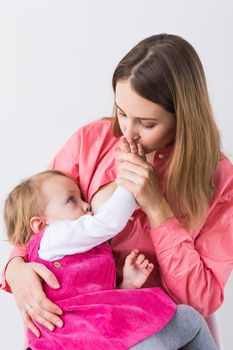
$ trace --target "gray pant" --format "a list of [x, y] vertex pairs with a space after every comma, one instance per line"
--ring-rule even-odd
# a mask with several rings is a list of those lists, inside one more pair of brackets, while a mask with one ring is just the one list
[[217, 348], [207, 325], [203, 317], [193, 308], [189, 306], [185, 305], [178, 305], [177, 310], [175, 314], [169, 323], [159, 332], [145, 339], [139, 343], [130, 348], [136, 350], [176, 350], [181, 348], [187, 350], [217, 350]]

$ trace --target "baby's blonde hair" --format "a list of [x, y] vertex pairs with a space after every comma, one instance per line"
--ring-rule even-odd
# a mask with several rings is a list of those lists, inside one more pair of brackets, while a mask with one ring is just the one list
[[5, 202], [4, 209], [4, 219], [6, 227], [8, 239], [13, 244], [26, 245], [30, 239], [33, 233], [30, 224], [30, 219], [34, 216], [43, 216], [47, 204], [45, 198], [43, 198], [41, 188], [44, 181], [50, 178], [55, 175], [70, 177], [70, 176], [60, 171], [56, 170], [48, 170], [30, 177], [15, 187], [9, 194]]

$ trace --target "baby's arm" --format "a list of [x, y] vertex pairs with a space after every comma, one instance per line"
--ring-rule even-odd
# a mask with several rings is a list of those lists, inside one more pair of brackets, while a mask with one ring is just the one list
[[[58, 222], [50, 226], [45, 232], [41, 241], [39, 252], [39, 257], [45, 260], [55, 260], [67, 255], [84, 252], [110, 239], [120, 232], [126, 225], [131, 215], [137, 207], [137, 206], [134, 196], [129, 192], [121, 187], [118, 187], [113, 194], [98, 212], [95, 216], [85, 215], [74, 221], [64, 221]], [[120, 152], [127, 153], [129, 152], [136, 153], [144, 158], [145, 156], [143, 149], [141, 145], [137, 145], [133, 142], [128, 143], [126, 139], [122, 137], [119, 149]]]
[[70, 220], [58, 221], [47, 228], [42, 238], [39, 251], [39, 257], [45, 260], [52, 261], [61, 258], [65, 255], [69, 255], [84, 252], [110, 239], [120, 232], [124, 228], [133, 212], [137, 208], [137, 204], [132, 194], [121, 187], [117, 187], [114, 193], [98, 212], [96, 215], [85, 215], [76, 220]]
[[140, 252], [136, 249], [135, 249], [126, 257], [125, 262], [123, 269], [123, 279], [120, 285], [119, 286], [120, 289], [134, 289], [141, 288], [146, 281], [155, 266], [151, 263], [150, 263], [148, 259], [146, 259], [144, 255], [139, 253]]

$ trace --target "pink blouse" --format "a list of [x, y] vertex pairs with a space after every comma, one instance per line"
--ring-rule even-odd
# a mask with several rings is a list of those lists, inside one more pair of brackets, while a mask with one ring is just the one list
[[[150, 228], [147, 218], [143, 212], [139, 209], [135, 211], [133, 217], [122, 232], [110, 241], [117, 266], [118, 282], [121, 278], [122, 268], [125, 257], [133, 248], [137, 248], [147, 256], [155, 266], [154, 270], [144, 286], [162, 286], [173, 299], [177, 303], [189, 304], [198, 310], [206, 317], [219, 308], [224, 299], [224, 288], [233, 267], [233, 167], [229, 160], [225, 158], [219, 161], [214, 177], [216, 190], [209, 207], [205, 222], [199, 231], [189, 235], [176, 218], [168, 220], [156, 228]], [[112, 136], [110, 120], [103, 119], [91, 123], [77, 130], [60, 150], [48, 167], [61, 170], [72, 174], [80, 185], [84, 195], [88, 202], [101, 186], [114, 180], [116, 176], [117, 166], [115, 159], [116, 154], [115, 149], [120, 139]], [[156, 152], [154, 159], [154, 168], [160, 185], [167, 167], [171, 147], [167, 147]], [[26, 251], [17, 246], [13, 251], [11, 256], [26, 256]], [[2, 288], [11, 291], [3, 279]]]

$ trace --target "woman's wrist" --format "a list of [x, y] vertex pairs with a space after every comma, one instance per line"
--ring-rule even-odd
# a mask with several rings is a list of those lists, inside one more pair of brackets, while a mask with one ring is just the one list
[[9, 261], [9, 262], [6, 268], [5, 273], [5, 278], [8, 285], [12, 288], [13, 282], [15, 279], [16, 274], [18, 270], [18, 267], [25, 263], [25, 259], [24, 261], [23, 257], [17, 256], [13, 258]]
[[151, 228], [155, 228], [157, 227], [174, 216], [174, 215], [172, 211], [165, 198], [163, 196], [157, 205], [152, 207], [147, 210], [146, 214], [148, 218]]

